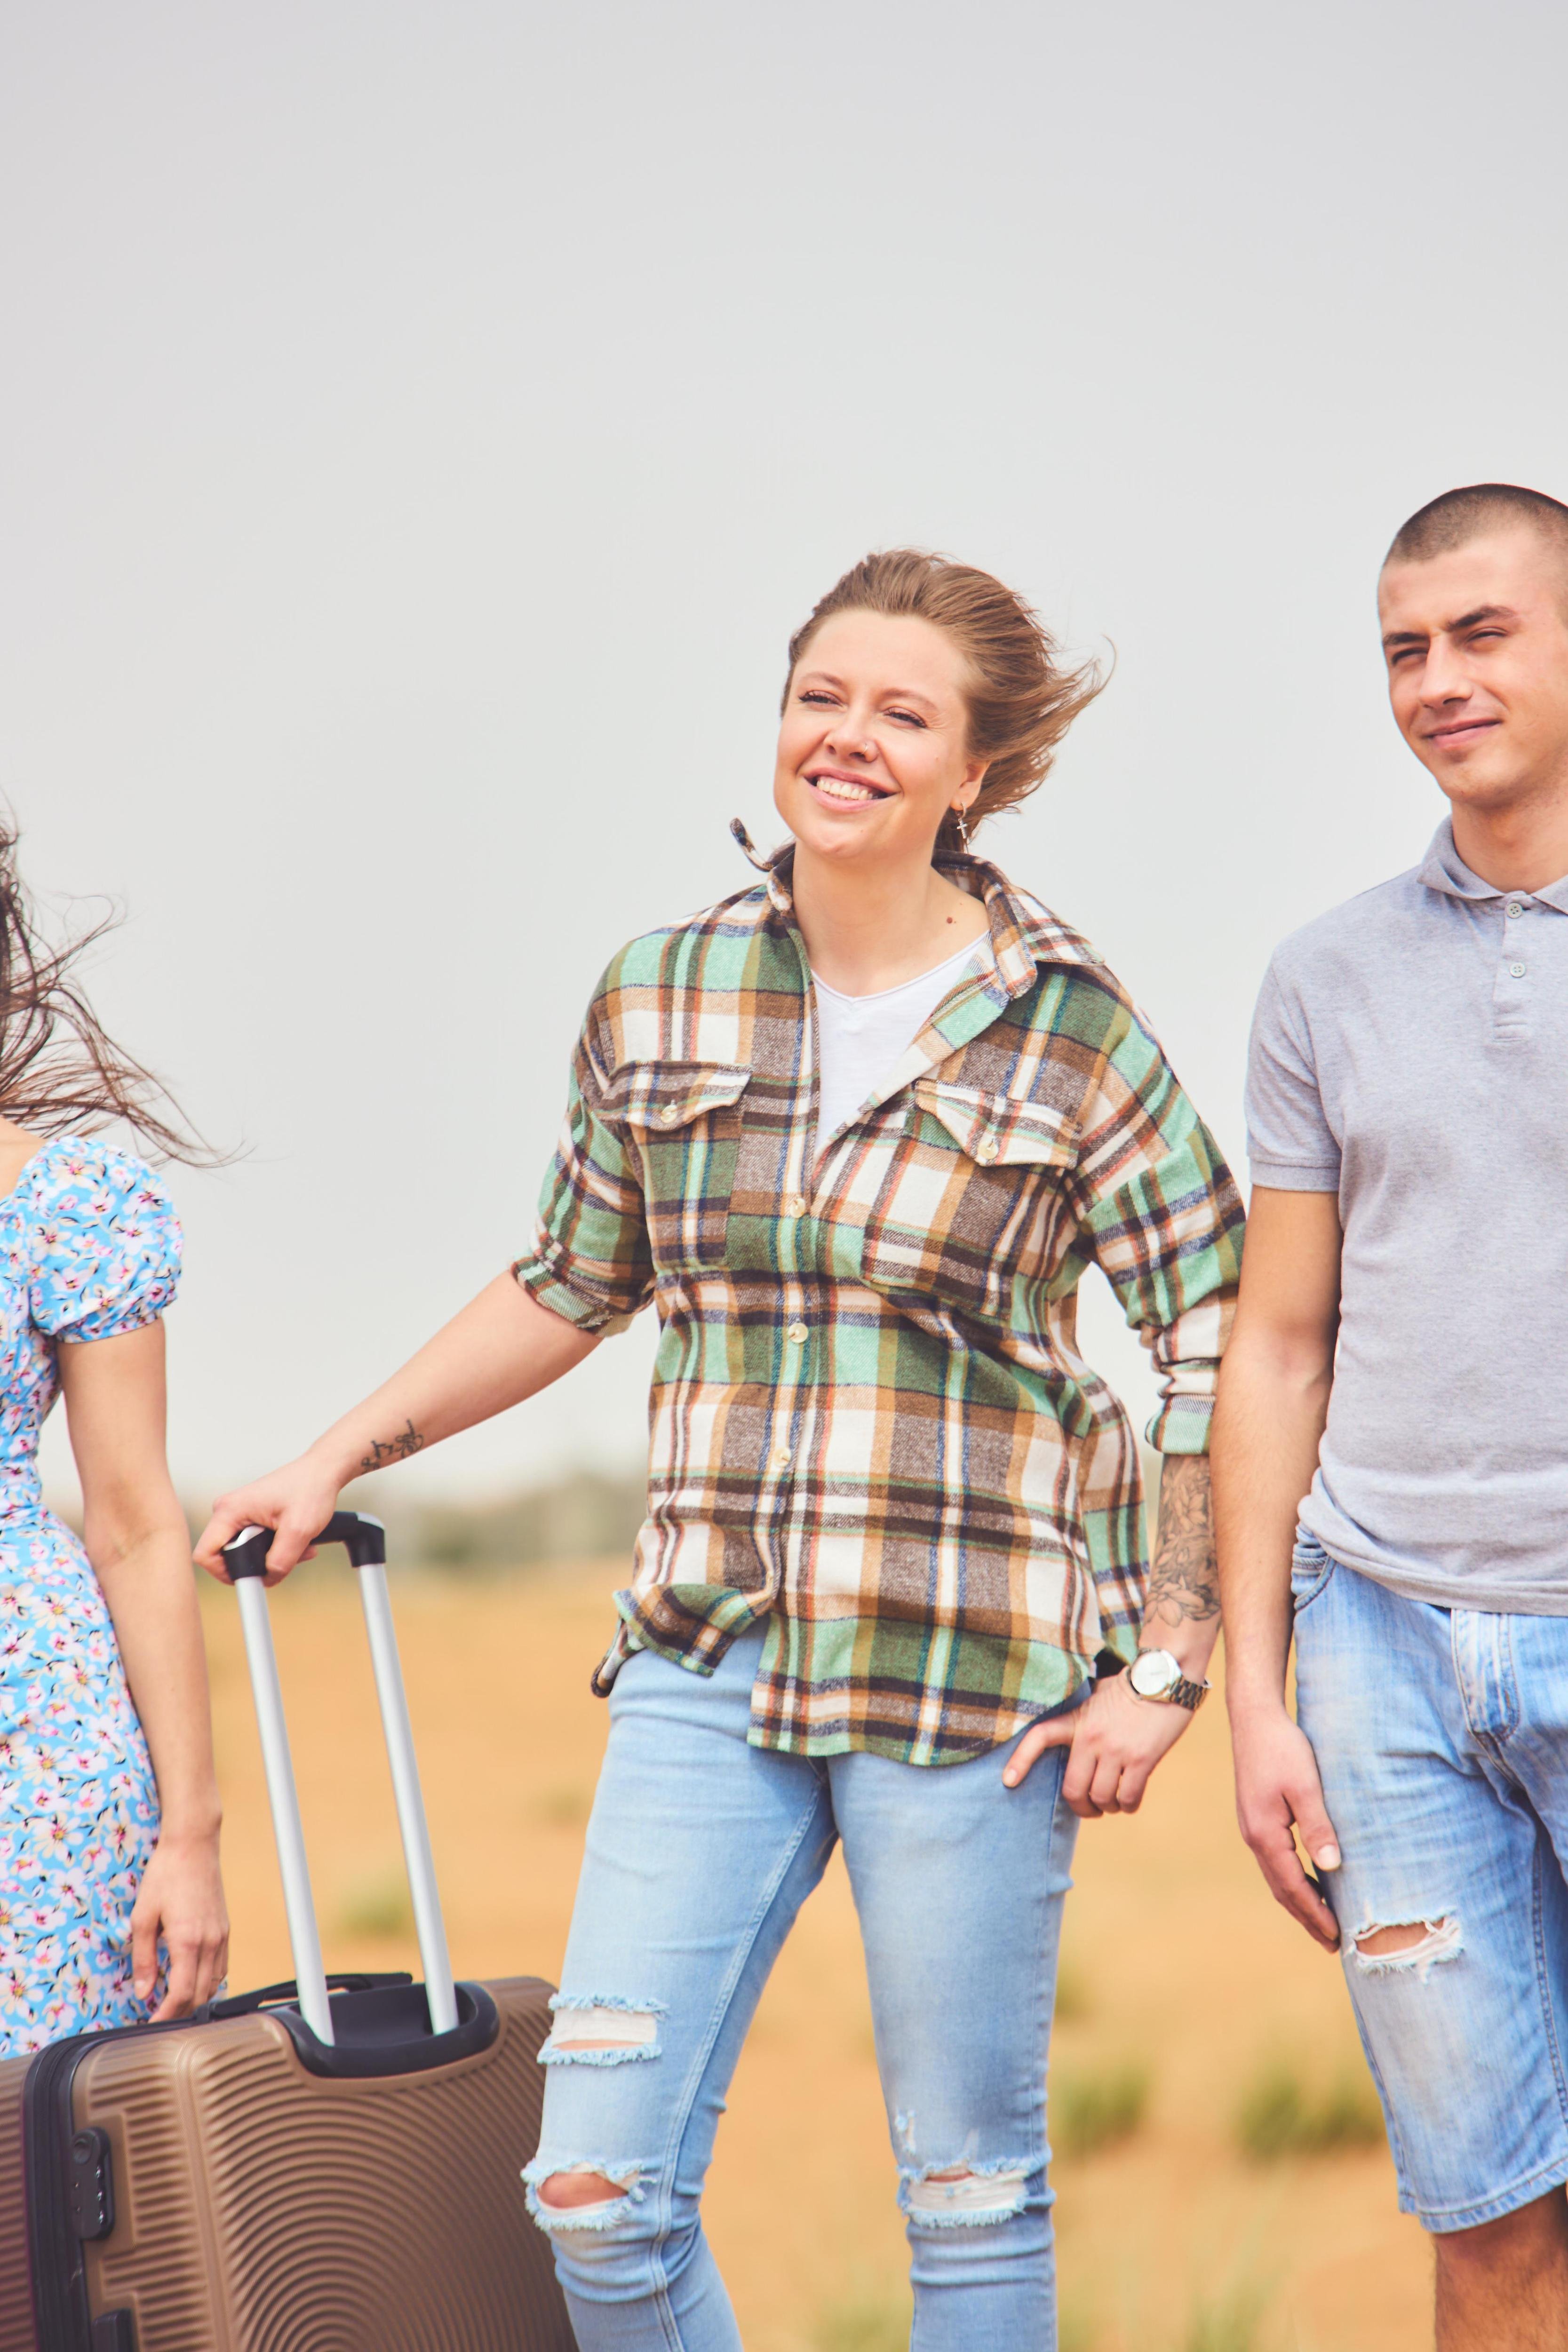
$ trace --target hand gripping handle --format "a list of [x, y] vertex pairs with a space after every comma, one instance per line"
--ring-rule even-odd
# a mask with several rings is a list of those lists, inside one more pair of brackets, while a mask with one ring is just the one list
[[[366, 1514], [339, 1510], [314, 1540], [344, 1543], [358, 1575], [411, 1892], [432, 2032], [450, 2032], [458, 2022], [456, 1999], [384, 1570], [385, 1538], [383, 1524]], [[273, 1531], [248, 1527], [222, 1549], [226, 1573], [236, 1588], [241, 1612], [292, 1948], [300, 2012], [319, 2040], [331, 2045], [334, 2038], [264, 1581]]]

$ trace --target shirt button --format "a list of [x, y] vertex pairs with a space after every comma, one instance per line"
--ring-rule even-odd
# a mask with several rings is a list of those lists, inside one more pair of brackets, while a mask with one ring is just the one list
[[976, 1156], [983, 1164], [990, 1165], [997, 1160], [999, 1150], [999, 1145], [994, 1138], [987, 1138], [982, 1141], [978, 1147]]
[[659, 1114], [660, 1121], [668, 1126], [673, 1124], [679, 1117], [679, 1107], [672, 1102], [664, 1106]]
[[770, 1458], [770, 1465], [773, 1469], [781, 1471], [788, 1467], [792, 1459], [791, 1451], [786, 1448], [781, 1447], [775, 1449]]
[[1522, 916], [1524, 909], [1522, 903], [1517, 900], [1510, 900], [1506, 906], [1506, 913], [1509, 919], [1517, 919]]
[[791, 1342], [797, 1344], [804, 1344], [809, 1337], [808, 1326], [801, 1322], [795, 1322], [788, 1328], [787, 1336]]
[[799, 1194], [791, 1194], [784, 1201], [784, 1213], [787, 1217], [795, 1218], [805, 1216], [806, 1210], [806, 1201]]
[[1510, 964], [1509, 968], [1510, 975], [1516, 979], [1522, 979], [1526, 974], [1526, 966], [1521, 962], [1515, 962]]

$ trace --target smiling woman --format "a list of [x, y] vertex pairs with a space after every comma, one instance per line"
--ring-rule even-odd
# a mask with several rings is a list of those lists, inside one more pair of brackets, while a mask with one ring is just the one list
[[[565, 1126], [530, 1251], [384, 1387], [287, 1468], [222, 1501], [197, 1555], [207, 1563], [247, 1520], [277, 1528], [271, 1564], [287, 1572], [363, 1457], [394, 1438], [431, 1442], [542, 1389], [651, 1302], [662, 1323], [651, 1395], [648, 1512], [596, 1683], [613, 1718], [551, 2039], [542, 2139], [526, 2177], [585, 2352], [739, 2352], [735, 2321], [700, 2226], [700, 2194], [728, 2084], [773, 1960], [841, 1839], [861, 1921], [923, 2352], [1004, 2352], [1056, 2341], [1045, 2100], [1050, 1999], [1076, 1817], [1131, 1810], [1198, 1703], [1216, 1624], [1203, 1454], [1239, 1260], [1240, 1203], [1217, 1150], [1124, 992], [1080, 936], [967, 848], [973, 826], [1033, 789], [1096, 679], [1066, 668], [1028, 606], [983, 572], [901, 551], [866, 558], [821, 602], [791, 646], [773, 789], [791, 837], [749, 890], [623, 948], [595, 993], [574, 1066]], [[1164, 1395], [1151, 1436], [1167, 1456], [1159, 1556], [1145, 1559], [1138, 1449], [1122, 1410], [1076, 1349], [1075, 1289], [1098, 1261], [1155, 1358]], [[1136, 1682], [1110, 1671], [1143, 1646]]]

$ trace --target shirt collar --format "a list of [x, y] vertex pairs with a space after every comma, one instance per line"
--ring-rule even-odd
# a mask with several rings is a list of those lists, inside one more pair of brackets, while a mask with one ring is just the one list
[[[973, 856], [943, 858], [935, 861], [951, 880], [983, 900], [988, 916], [997, 978], [1007, 998], [1016, 998], [1032, 986], [1041, 964], [1062, 963], [1098, 966], [1103, 960], [1089, 944], [1041, 905], [1016, 889], [997, 866]], [[795, 843], [787, 841], [765, 858], [756, 851], [742, 822], [736, 818], [730, 830], [746, 856], [763, 876], [769, 902], [784, 920], [793, 921], [792, 872]]]
[[1451, 820], [1445, 818], [1435, 835], [1417, 873], [1417, 879], [1430, 888], [1461, 899], [1477, 902], [1510, 897], [1530, 898], [1568, 913], [1568, 876], [1533, 892], [1506, 892], [1477, 877], [1461, 858], [1454, 842]]

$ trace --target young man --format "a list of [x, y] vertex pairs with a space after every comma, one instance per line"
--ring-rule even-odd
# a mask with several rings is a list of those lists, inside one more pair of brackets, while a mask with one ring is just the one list
[[[1531, 491], [1486, 484], [1446, 494], [1406, 522], [1386, 557], [1378, 596], [1391, 701], [1400, 730], [1451, 808], [1420, 866], [1308, 925], [1276, 953], [1257, 1010], [1247, 1097], [1255, 1194], [1235, 1334], [1223, 1370], [1212, 1454], [1240, 1825], [1276, 1896], [1324, 1947], [1342, 1946], [1352, 1998], [1384, 2103], [1404, 2206], [1435, 2233], [1440, 2352], [1568, 2347], [1568, 508]], [[1297, 1719], [1284, 1690], [1294, 1621]]]

